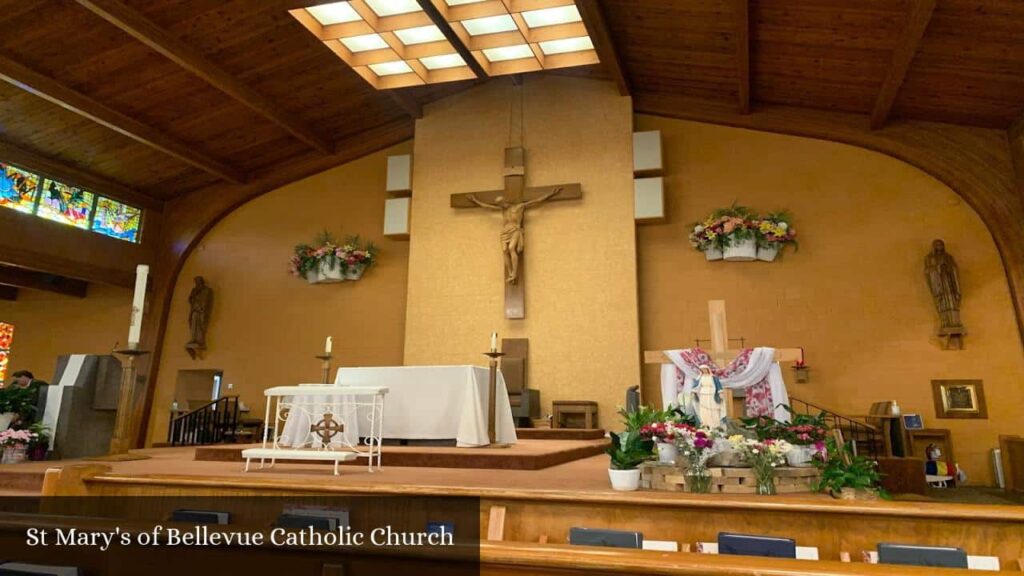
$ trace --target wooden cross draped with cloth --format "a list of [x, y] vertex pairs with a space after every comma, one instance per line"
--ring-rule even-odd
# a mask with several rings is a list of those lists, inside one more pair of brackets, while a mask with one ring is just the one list
[[[711, 359], [720, 366], [724, 366], [741, 354], [742, 350], [732, 350], [728, 348], [729, 341], [725, 301], [721, 300], [709, 300], [708, 304], [709, 324], [710, 322], [712, 350], [707, 352]], [[774, 354], [774, 360], [778, 362], [795, 362], [803, 359], [803, 350], [799, 348], [776, 348]], [[663, 351], [644, 351], [644, 360], [646, 364], [664, 364], [672, 362]], [[726, 401], [726, 405], [731, 411], [731, 399]]]
[[505, 149], [504, 190], [456, 194], [451, 195], [451, 208], [486, 208], [502, 211], [503, 227], [501, 234], [501, 246], [504, 262], [505, 300], [505, 316], [510, 319], [520, 319], [525, 317], [525, 297], [523, 255], [525, 245], [524, 226], [525, 210], [547, 201], [569, 200], [582, 198], [581, 185], [577, 183], [534, 187], [527, 187], [525, 180], [525, 149], [519, 146]]

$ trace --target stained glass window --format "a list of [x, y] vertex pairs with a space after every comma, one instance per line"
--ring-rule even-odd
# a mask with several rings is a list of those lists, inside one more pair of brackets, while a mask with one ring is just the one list
[[6, 380], [10, 348], [13, 340], [14, 326], [8, 323], [0, 322], [0, 384]]
[[93, 204], [93, 193], [46, 178], [43, 183], [37, 215], [44, 218], [81, 228], [88, 229], [90, 225], [90, 221]]
[[132, 242], [138, 242], [141, 222], [141, 210], [105, 197], [98, 197], [92, 230], [105, 235]]
[[23, 212], [30, 213], [34, 211], [39, 179], [38, 175], [15, 167], [5, 163], [0, 162], [0, 206], [11, 208]]

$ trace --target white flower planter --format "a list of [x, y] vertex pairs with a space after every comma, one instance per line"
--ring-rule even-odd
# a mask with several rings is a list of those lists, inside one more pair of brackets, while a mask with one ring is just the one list
[[306, 273], [305, 277], [310, 284], [315, 284], [319, 282], [319, 272], [316, 270], [311, 270]]
[[733, 241], [729, 246], [724, 249], [724, 260], [729, 261], [754, 261], [757, 257], [757, 250], [756, 241], [752, 238], [747, 240]]
[[359, 280], [363, 274], [366, 268], [366, 265], [357, 265], [350, 268], [346, 268], [344, 276], [346, 280]]
[[343, 270], [339, 261], [335, 261], [333, 265], [328, 265], [325, 263], [321, 263], [319, 270], [318, 283], [330, 283], [341, 282], [345, 280], [345, 275]]
[[608, 471], [613, 490], [620, 491], [635, 491], [639, 489], [640, 481], [640, 469], [626, 470], [621, 470], [609, 469]]
[[770, 262], [774, 261], [778, 255], [779, 251], [778, 246], [773, 246], [768, 248], [762, 247], [758, 247], [757, 252], [757, 259], [761, 261]]
[[786, 453], [786, 459], [788, 464], [793, 467], [808, 467], [813, 465], [812, 460], [816, 451], [814, 445], [793, 445], [790, 450]]
[[705, 256], [707, 261], [715, 261], [723, 259], [723, 253], [721, 249], [716, 247], [711, 247], [704, 251]]
[[674, 464], [678, 456], [678, 451], [677, 446], [673, 443], [659, 442], [657, 444], [659, 463], [666, 464]]
[[17, 417], [17, 414], [13, 412], [8, 412], [0, 414], [0, 431], [7, 430], [10, 426], [11, 422]]

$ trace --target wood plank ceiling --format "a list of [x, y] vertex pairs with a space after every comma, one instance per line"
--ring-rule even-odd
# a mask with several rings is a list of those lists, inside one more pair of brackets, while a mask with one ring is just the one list
[[[473, 85], [465, 82], [403, 90], [395, 94], [375, 91], [301, 27], [285, 10], [319, 2], [283, 0], [0, 0], [0, 119], [0, 142], [115, 182], [160, 203], [230, 180], [285, 167], [344, 142], [358, 141], [358, 133], [398, 122], [412, 122], [420, 106]], [[577, 0], [595, 38], [617, 53], [622, 75], [619, 88], [642, 98], [680, 97], [733, 106], [744, 113], [764, 102], [874, 116], [879, 127], [900, 117], [1005, 129], [1024, 113], [1024, 3], [1019, 0]], [[615, 79], [618, 72], [613, 65], [557, 72]], [[608, 36], [593, 33], [594, 19], [604, 20]], [[62, 98], [76, 100], [75, 106], [54, 104]]]

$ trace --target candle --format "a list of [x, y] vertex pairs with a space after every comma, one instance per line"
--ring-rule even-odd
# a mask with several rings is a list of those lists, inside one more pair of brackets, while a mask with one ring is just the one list
[[497, 333], [493, 332], [491, 336], [490, 345], [490, 351], [492, 352], [496, 352], [497, 350]]
[[140, 341], [142, 318], [145, 302], [145, 295], [149, 270], [147, 265], [137, 265], [135, 289], [132, 308], [129, 334], [128, 339], [129, 348], [136, 349]]
[[331, 336], [328, 336], [326, 340], [325, 347], [325, 355], [331, 355], [332, 351], [333, 341]]

